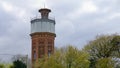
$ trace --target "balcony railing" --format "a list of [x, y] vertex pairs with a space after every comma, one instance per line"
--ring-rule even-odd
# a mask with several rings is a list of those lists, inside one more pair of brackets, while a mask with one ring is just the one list
[[[32, 20], [39, 19], [43, 19], [42, 18], [41, 16], [37, 16], [32, 18], [30, 19]], [[48, 17], [48, 19], [52, 20], [56, 20], [55, 19], [54, 17]]]

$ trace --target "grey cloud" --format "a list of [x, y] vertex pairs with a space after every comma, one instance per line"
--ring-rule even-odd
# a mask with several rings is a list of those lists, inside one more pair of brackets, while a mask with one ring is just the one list
[[[13, 15], [12, 14], [5, 11], [1, 8], [0, 9], [1, 9], [0, 14], [0, 54], [6, 53], [9, 54], [29, 54], [30, 56], [30, 38], [29, 34], [30, 28], [30, 24], [29, 22], [27, 23]], [[27, 21], [29, 21], [28, 19]]]
[[[56, 47], [60, 47], [64, 46], [68, 44], [71, 44], [81, 49], [88, 41], [94, 39], [96, 35], [101, 34], [105, 34], [120, 33], [119, 16], [112, 19], [108, 19], [111, 15], [117, 12], [119, 12], [119, 0], [113, 0], [116, 1], [114, 4], [110, 1], [106, 0], [106, 1], [95, 0], [97, 1], [92, 0], [97, 7], [98, 7], [98, 11], [97, 11], [93, 13], [86, 13], [78, 15], [73, 17], [74, 19], [73, 18], [68, 16], [69, 14], [74, 15], [74, 11], [78, 11], [78, 10], [81, 6], [81, 4], [86, 0], [74, 1], [65, 0], [67, 1], [61, 0], [57, 1], [59, 0], [52, 1], [50, 0], [46, 3], [48, 3], [48, 5], [52, 10], [52, 15], [53, 13], [56, 19], [56, 32], [57, 36], [55, 41], [55, 45]], [[27, 52], [30, 56], [31, 44], [31, 39], [29, 35], [30, 33], [30, 17], [33, 17], [40, 13], [38, 13], [38, 11], [39, 7], [35, 7], [36, 3], [34, 1], [30, 0], [19, 0], [21, 1], [13, 0], [10, 1], [7, 1], [14, 5], [20, 8], [25, 10], [27, 12], [26, 15], [23, 16], [23, 18], [18, 18], [10, 13], [6, 13], [1, 7], [0, 10], [0, 53], [9, 53], [20, 54], [18, 53], [27, 54]], [[105, 12], [104, 12], [105, 10], [107, 11]], [[105, 9], [109, 9], [107, 10]], [[105, 21], [102, 21], [103, 20]], [[5, 42], [2, 42], [3, 41]]]

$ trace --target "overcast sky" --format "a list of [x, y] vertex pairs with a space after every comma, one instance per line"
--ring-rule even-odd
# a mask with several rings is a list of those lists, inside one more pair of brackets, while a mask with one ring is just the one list
[[2, 53], [13, 54], [29, 54], [30, 56], [31, 50], [31, 37], [29, 36], [30, 32], [30, 24], [31, 18], [33, 18], [40, 15], [38, 12], [38, 9], [43, 8], [45, 3], [45, 7], [50, 8], [52, 11], [51, 16], [54, 17], [55, 17], [56, 25], [56, 34], [57, 36], [55, 42], [55, 47], [62, 47], [70, 44], [81, 49], [82, 48], [83, 48], [85, 44], [87, 44], [90, 40], [94, 39], [97, 35], [106, 34], [112, 34], [116, 33], [120, 34], [120, 0], [0, 0], [0, 54]]

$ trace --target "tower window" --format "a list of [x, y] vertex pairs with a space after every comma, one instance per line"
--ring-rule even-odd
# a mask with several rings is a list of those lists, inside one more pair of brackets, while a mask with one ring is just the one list
[[52, 42], [48, 42], [48, 44], [52, 44]]
[[48, 56], [49, 58], [51, 54], [51, 50], [48, 50]]
[[35, 60], [36, 58], [36, 52], [34, 50], [33, 57]]
[[39, 43], [40, 45], [45, 43], [41, 41]]
[[41, 58], [44, 54], [44, 41], [42, 40], [39, 41], [38, 52], [39, 58]]

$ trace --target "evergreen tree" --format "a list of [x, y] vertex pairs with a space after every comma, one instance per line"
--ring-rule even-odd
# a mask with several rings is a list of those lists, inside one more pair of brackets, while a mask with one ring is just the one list
[[27, 68], [26, 64], [19, 60], [15, 60], [13, 63], [13, 68]]

